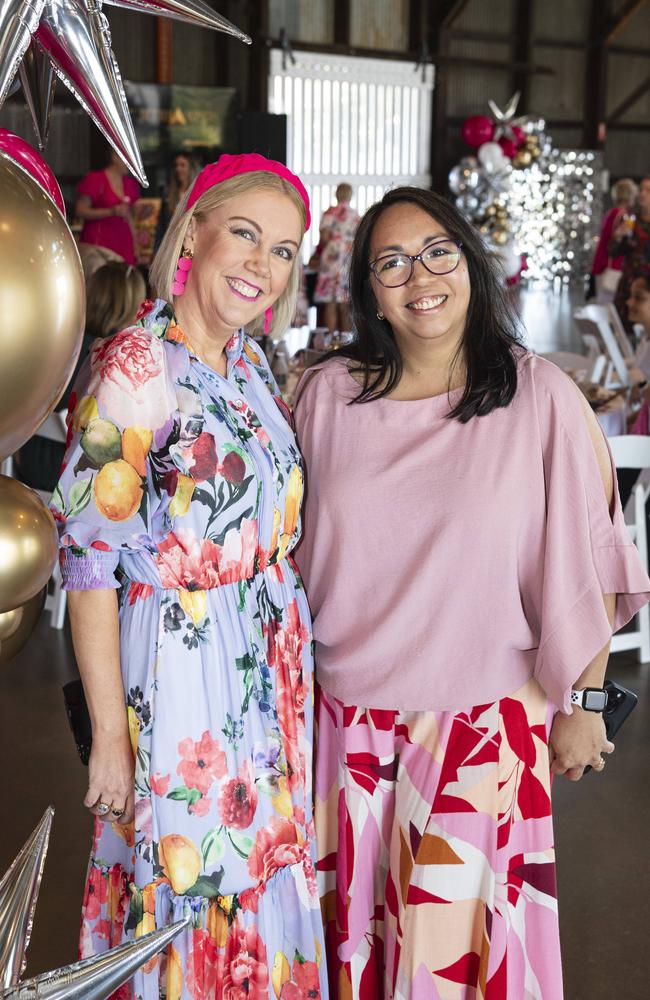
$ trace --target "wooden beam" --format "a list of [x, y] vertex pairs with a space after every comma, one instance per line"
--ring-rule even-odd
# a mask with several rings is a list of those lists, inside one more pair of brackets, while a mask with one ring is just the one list
[[454, 0], [448, 7], [447, 11], [443, 15], [440, 25], [440, 28], [447, 31], [451, 28], [468, 4], [470, 0]]
[[425, 26], [424, 15], [425, 13], [424, 0], [410, 0], [408, 11], [408, 49], [411, 51], [421, 51], [422, 43], [425, 38]]
[[350, 39], [350, 0], [334, 0], [334, 40], [335, 44], [344, 45], [349, 45]]
[[628, 0], [616, 17], [607, 27], [603, 41], [606, 46], [610, 44], [622, 32], [629, 22], [646, 4], [648, 0]]
[[531, 50], [532, 46], [531, 41], [535, 4], [535, 0], [515, 0], [514, 13], [514, 35], [512, 41], [512, 53], [513, 63], [511, 79], [513, 93], [519, 91], [521, 96], [518, 107], [518, 113], [527, 113], [529, 105], [530, 73], [520, 67], [530, 65]]
[[173, 47], [172, 22], [165, 18], [156, 18], [156, 84], [172, 84], [173, 68]]
[[609, 4], [603, 0], [591, 0], [591, 5], [588, 35], [588, 46], [585, 53], [583, 114], [584, 118], [582, 143], [585, 148], [604, 148], [605, 134], [602, 127], [605, 118], [607, 85], [608, 51], [604, 44], [605, 27], [609, 20]]
[[619, 119], [643, 96], [650, 90], [650, 74], [641, 82], [615, 110], [608, 115], [607, 120], [607, 124], [615, 122]]

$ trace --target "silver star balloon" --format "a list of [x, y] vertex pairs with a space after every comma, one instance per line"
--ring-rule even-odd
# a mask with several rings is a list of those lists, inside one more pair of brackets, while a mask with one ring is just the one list
[[19, 69], [20, 81], [32, 120], [39, 148], [43, 151], [47, 143], [51, 115], [56, 85], [56, 77], [51, 63], [47, 55], [39, 46], [37, 42], [33, 40], [24, 57]]
[[[0, 107], [4, 99], [32, 38], [50, 61], [56, 73], [71, 91], [142, 185], [148, 186], [117, 62], [111, 48], [110, 24], [102, 9], [102, 0], [2, 0], [0, 7]], [[250, 45], [250, 38], [200, 0], [106, 0], [114, 6], [168, 17], [227, 33]]]
[[0, 4], [0, 106], [10, 90], [12, 82], [39, 22], [45, 0], [3, 0]]
[[517, 141], [517, 135], [513, 131], [513, 127], [517, 126], [521, 128], [525, 125], [528, 119], [527, 115], [516, 117], [516, 113], [521, 95], [521, 91], [517, 91], [511, 96], [504, 109], [500, 109], [492, 99], [488, 100], [488, 105], [496, 124], [493, 141], [497, 141], [503, 137]]
[[34, 914], [42, 877], [43, 868], [47, 851], [54, 810], [50, 806], [0, 882], [0, 988], [6, 989], [16, 984], [24, 970], [26, 950], [29, 944], [33, 923]]
[[164, 928], [112, 949], [100, 955], [92, 957], [24, 981], [13, 988], [0, 993], [0, 1000], [105, 1000], [125, 982], [131, 978], [140, 967], [169, 945], [178, 934], [190, 926], [190, 916]]

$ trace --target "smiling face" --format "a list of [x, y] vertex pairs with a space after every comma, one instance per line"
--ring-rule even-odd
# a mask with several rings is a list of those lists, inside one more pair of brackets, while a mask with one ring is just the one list
[[184, 305], [198, 308], [205, 320], [217, 334], [233, 332], [249, 324], [277, 300], [286, 289], [302, 237], [302, 224], [298, 208], [288, 196], [276, 190], [260, 188], [231, 198], [211, 211], [202, 219], [191, 219], [184, 243], [194, 254], [193, 265], [183, 300]]
[[[427, 342], [445, 343], [452, 350], [462, 338], [471, 291], [466, 259], [463, 252], [455, 269], [445, 274], [430, 273], [420, 261], [415, 262], [411, 276], [407, 283], [396, 288], [384, 287], [373, 273], [370, 279], [379, 310], [390, 324], [397, 340], [403, 339], [413, 344]], [[371, 262], [399, 250], [410, 255], [417, 255], [434, 241], [448, 239], [450, 235], [443, 226], [417, 205], [407, 202], [392, 205], [382, 213], [374, 228], [371, 241]]]
[[629, 320], [633, 323], [638, 323], [644, 326], [647, 335], [650, 336], [650, 288], [644, 278], [637, 278], [631, 283], [630, 294], [626, 302]]

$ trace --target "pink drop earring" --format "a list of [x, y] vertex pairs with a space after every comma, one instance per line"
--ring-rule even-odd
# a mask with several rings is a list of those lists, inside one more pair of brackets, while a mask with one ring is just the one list
[[273, 310], [272, 305], [265, 310], [264, 317], [264, 334], [268, 335], [271, 329], [273, 318]]
[[189, 273], [192, 268], [194, 255], [192, 250], [184, 248], [179, 258], [177, 267], [171, 289], [172, 295], [177, 297], [185, 293], [185, 286]]

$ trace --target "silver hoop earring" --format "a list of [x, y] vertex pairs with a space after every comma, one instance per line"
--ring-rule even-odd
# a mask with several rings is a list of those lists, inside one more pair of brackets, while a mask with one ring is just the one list
[[377, 318], [381, 321], [383, 321], [385, 318], [384, 314], [378, 311], [377, 310], [376, 316], [377, 314]]

